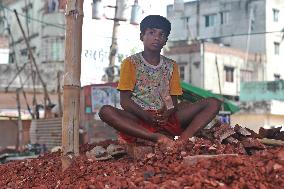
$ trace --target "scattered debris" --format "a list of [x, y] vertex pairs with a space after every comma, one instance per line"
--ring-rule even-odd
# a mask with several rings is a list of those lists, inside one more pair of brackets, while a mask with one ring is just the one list
[[274, 146], [284, 146], [284, 141], [280, 140], [271, 139], [263, 138], [264, 139], [259, 139], [259, 140], [262, 144]]
[[266, 138], [270, 139], [283, 140], [284, 142], [284, 131], [281, 131], [282, 127], [273, 128], [269, 129], [266, 129], [262, 127], [259, 130], [259, 138]]
[[196, 164], [201, 161], [215, 158], [219, 158], [222, 157], [220, 158], [226, 157], [224, 158], [231, 156], [238, 156], [238, 154], [220, 154], [218, 155], [201, 155], [187, 156], [183, 158], [183, 162], [188, 165], [192, 165], [191, 166]]
[[[87, 144], [80, 147], [80, 154], [65, 171], [62, 171], [61, 158], [61, 152], [47, 153], [34, 159], [15, 161], [0, 165], [1, 178], [0, 181], [0, 188], [165, 188], [277, 188], [284, 188], [284, 146], [266, 146], [261, 143], [251, 131], [238, 128], [219, 126], [221, 128], [211, 128], [205, 131], [207, 137], [194, 137], [172, 151], [168, 152], [163, 151], [155, 145], [151, 146], [151, 150], [147, 151], [142, 144], [134, 145], [126, 151], [129, 153], [119, 158], [112, 158], [106, 161], [97, 161], [87, 156], [96, 146], [100, 146], [106, 150], [110, 144], [118, 145], [117, 141], [106, 141], [95, 144]], [[214, 132], [221, 133], [222, 137], [216, 133], [214, 136]], [[250, 136], [246, 131], [250, 131]], [[131, 155], [131, 150], [135, 155]], [[229, 132], [225, 131], [228, 128]]]
[[101, 146], [95, 146], [93, 149], [87, 152], [86, 151], [86, 156], [91, 159], [93, 159], [97, 161], [108, 160], [112, 158], [113, 157], [109, 154], [108, 153], [106, 149]]

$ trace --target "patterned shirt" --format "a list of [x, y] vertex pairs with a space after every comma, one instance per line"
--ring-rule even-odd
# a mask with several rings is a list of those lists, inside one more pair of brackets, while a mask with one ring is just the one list
[[124, 60], [121, 65], [120, 76], [120, 80], [118, 86], [118, 90], [128, 90], [132, 91], [133, 96], [131, 97], [133, 101], [145, 110], [154, 110], [161, 109], [163, 104], [160, 94], [167, 95], [182, 95], [182, 89], [180, 85], [178, 67], [176, 63], [172, 60], [161, 55], [160, 58], [160, 63], [156, 66], [152, 65], [145, 60], [142, 55], [142, 51], [129, 57]]

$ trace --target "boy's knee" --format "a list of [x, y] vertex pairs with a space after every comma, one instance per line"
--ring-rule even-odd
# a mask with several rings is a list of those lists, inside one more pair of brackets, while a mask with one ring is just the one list
[[112, 107], [113, 106], [107, 105], [103, 105], [100, 109], [98, 114], [101, 120], [102, 120], [106, 117], [105, 116], [110, 114]]

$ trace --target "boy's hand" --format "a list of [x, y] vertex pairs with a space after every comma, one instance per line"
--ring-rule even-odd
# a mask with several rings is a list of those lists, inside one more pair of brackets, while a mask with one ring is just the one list
[[143, 116], [143, 120], [152, 125], [158, 125], [159, 119], [157, 115], [154, 115], [146, 111], [144, 111]]
[[146, 111], [144, 111], [143, 118], [143, 120], [150, 124], [154, 126], [160, 126], [165, 125], [168, 119], [168, 117], [165, 112], [158, 111], [157, 113], [153, 114], [150, 113]]
[[157, 119], [158, 125], [162, 125], [161, 126], [166, 124], [168, 120], [169, 116], [175, 112], [175, 109], [174, 108], [167, 110], [165, 105], [161, 108], [163, 109], [160, 109], [156, 115]]

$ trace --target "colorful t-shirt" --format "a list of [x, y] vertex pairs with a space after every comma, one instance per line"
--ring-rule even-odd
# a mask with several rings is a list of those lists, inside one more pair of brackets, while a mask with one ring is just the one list
[[129, 57], [124, 60], [121, 65], [120, 78], [118, 86], [118, 90], [129, 90], [133, 93], [132, 100], [145, 110], [156, 110], [162, 108], [163, 102], [160, 94], [167, 95], [182, 95], [182, 89], [180, 85], [180, 81], [177, 63], [170, 59], [166, 57], [161, 55], [160, 59], [160, 63], [156, 66], [152, 65], [145, 60], [142, 55], [142, 51]]

